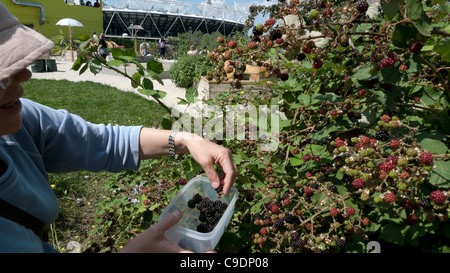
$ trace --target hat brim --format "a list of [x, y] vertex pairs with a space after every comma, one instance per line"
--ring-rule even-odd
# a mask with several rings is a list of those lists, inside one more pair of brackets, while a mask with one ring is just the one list
[[0, 79], [6, 79], [24, 69], [48, 52], [54, 47], [54, 43], [36, 31], [21, 24], [14, 24], [0, 32]]

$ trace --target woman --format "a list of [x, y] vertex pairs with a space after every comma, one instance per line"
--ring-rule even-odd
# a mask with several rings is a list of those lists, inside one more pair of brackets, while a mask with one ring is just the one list
[[105, 59], [109, 54], [109, 53], [106, 41], [105, 40], [105, 34], [101, 32], [100, 37], [98, 48], [97, 50], [99, 55]]
[[187, 55], [198, 55], [198, 53], [193, 44], [192, 46], [191, 44], [190, 49], [187, 53]]
[[[203, 167], [214, 188], [222, 184], [224, 193], [228, 192], [236, 177], [236, 167], [228, 149], [186, 132], [175, 132], [135, 126], [132, 127], [90, 124], [79, 117], [62, 110], [55, 110], [29, 100], [21, 98], [24, 92], [21, 84], [30, 79], [32, 74], [27, 68], [33, 62], [53, 47], [53, 43], [38, 33], [22, 25], [7, 10], [0, 2], [0, 252], [56, 252], [45, 240], [45, 228], [55, 220], [58, 210], [58, 201], [49, 185], [47, 173], [81, 170], [97, 171], [104, 170], [116, 172], [125, 169], [138, 169], [140, 160], [170, 154], [191, 153], [192, 157]], [[182, 213], [178, 211], [167, 216], [132, 240], [123, 248], [122, 252], [184, 252], [181, 247], [167, 241], [164, 236], [164, 231], [177, 223]], [[217, 164], [222, 168], [222, 174], [218, 175], [213, 167]], [[20, 46], [22, 51], [15, 50]]]

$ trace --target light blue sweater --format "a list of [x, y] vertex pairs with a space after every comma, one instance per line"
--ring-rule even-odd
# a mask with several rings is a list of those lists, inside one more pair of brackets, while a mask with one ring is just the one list
[[[58, 172], [67, 172], [80, 170], [97, 171], [103, 170], [117, 172], [126, 169], [138, 170], [139, 166], [139, 134], [142, 127], [138, 126], [130, 127], [92, 124], [75, 115], [71, 114], [64, 110], [55, 110], [26, 99], [21, 99], [23, 106], [22, 112], [23, 124], [20, 130], [12, 135], [0, 136], [0, 160], [4, 161], [8, 166], [6, 173], [0, 177], [0, 198], [32, 214], [46, 224], [50, 224], [55, 220], [58, 210], [58, 202], [49, 184], [47, 173]], [[45, 252], [52, 251], [48, 244], [44, 243], [30, 230], [5, 218], [0, 217], [0, 252]]]

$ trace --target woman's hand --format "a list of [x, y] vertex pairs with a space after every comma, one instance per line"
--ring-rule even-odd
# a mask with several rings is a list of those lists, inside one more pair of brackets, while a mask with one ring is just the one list
[[[184, 145], [193, 158], [204, 170], [213, 187], [216, 188], [223, 185], [223, 193], [227, 194], [236, 179], [237, 173], [237, 167], [233, 159], [230, 151], [224, 147], [216, 144], [206, 139], [201, 138], [197, 136], [188, 135], [183, 137], [183, 132], [181, 132], [179, 136], [175, 136], [175, 143], [180, 142], [181, 145]], [[215, 165], [219, 166], [221, 170], [220, 174], [216, 173]]]
[[179, 246], [168, 241], [164, 236], [165, 231], [167, 230], [178, 222], [182, 215], [181, 211], [178, 210], [170, 214], [167, 214], [161, 221], [153, 225], [149, 228], [135, 237], [121, 250], [118, 252], [125, 253], [178, 253], [191, 252], [184, 249]]
[[[174, 138], [175, 146], [175, 153], [179, 154], [190, 153], [194, 159], [204, 170], [213, 187], [216, 188], [223, 184], [223, 193], [226, 195], [236, 179], [237, 173], [237, 168], [230, 151], [226, 148], [212, 142], [199, 136], [186, 132], [181, 131], [176, 133]], [[142, 128], [140, 136], [140, 159], [144, 159], [153, 158], [168, 154], [168, 139], [170, 132], [169, 130], [163, 130], [148, 128]], [[215, 169], [216, 164], [222, 169], [219, 175]]]

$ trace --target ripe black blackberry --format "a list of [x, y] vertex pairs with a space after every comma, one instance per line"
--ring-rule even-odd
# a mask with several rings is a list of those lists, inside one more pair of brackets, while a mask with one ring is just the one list
[[279, 228], [284, 226], [284, 220], [282, 219], [277, 218], [275, 221], [275, 227]]
[[291, 233], [290, 237], [292, 238], [290, 239], [294, 241], [300, 239], [299, 237], [299, 233], [297, 231], [293, 231], [295, 232]]
[[330, 185], [332, 186], [329, 186], [328, 190], [333, 193], [338, 193], [337, 187], [334, 185]]
[[314, 182], [312, 183], [311, 183], [310, 187], [313, 189], [319, 189], [319, 184], [315, 182]]
[[306, 58], [306, 54], [302, 52], [299, 52], [296, 57], [296, 58], [298, 61], [302, 61]]
[[243, 215], [242, 220], [243, 223], [249, 223], [251, 220], [251, 214], [249, 213], [245, 213], [247, 214]]
[[426, 210], [431, 210], [433, 207], [431, 203], [431, 198], [428, 197], [424, 199], [421, 203], [423, 209]]
[[197, 193], [197, 194], [194, 195], [192, 199], [193, 200], [197, 203], [201, 202], [203, 198], [202, 197], [201, 195]]
[[376, 139], [381, 141], [385, 141], [389, 140], [389, 131], [383, 129], [378, 131], [377, 131], [375, 135], [375, 137]]
[[269, 39], [272, 40], [272, 41], [282, 37], [282, 34], [280, 30], [273, 30], [271, 31], [270, 31], [269, 35]]
[[344, 239], [338, 238], [336, 241], [336, 245], [339, 247], [344, 247], [346, 242]]
[[300, 248], [306, 245], [306, 241], [303, 239], [300, 238], [296, 240], [292, 240], [291, 242], [291, 246], [298, 248]]
[[197, 231], [203, 233], [208, 233], [210, 230], [211, 229], [209, 225], [205, 223], [200, 223], [197, 227]]
[[187, 204], [189, 208], [195, 208], [197, 203], [196, 202], [195, 200], [191, 199], [192, 200], [188, 200]]
[[361, 13], [365, 13], [367, 11], [369, 6], [367, 1], [361, 1], [357, 3], [356, 9]]

